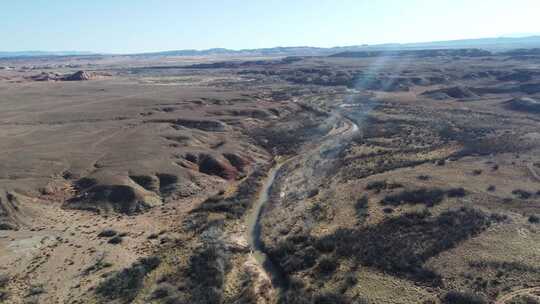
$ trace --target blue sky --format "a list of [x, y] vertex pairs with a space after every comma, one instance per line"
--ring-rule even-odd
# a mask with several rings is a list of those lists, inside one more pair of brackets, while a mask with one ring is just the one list
[[207, 0], [192, 1], [184, 0], [96, 0], [87, 1], [71, 0], [0, 0], [0, 51], [42, 50], [49, 51], [71, 50], [118, 53], [186, 49], [202, 49], [220, 47], [236, 49], [303, 45], [327, 47], [331, 46], [404, 42], [417, 42], [469, 38], [494, 37], [516, 33], [540, 33], [540, 0], [318, 0], [231, 0], [227, 1]]

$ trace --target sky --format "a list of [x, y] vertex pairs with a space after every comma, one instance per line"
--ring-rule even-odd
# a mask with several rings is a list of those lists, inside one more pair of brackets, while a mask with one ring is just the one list
[[0, 51], [23, 51], [30, 50], [53, 51], [84, 51], [114, 53], [131, 53], [167, 50], [221, 48], [239, 49], [284, 46], [315, 46], [324, 47], [367, 44], [421, 42], [472, 38], [497, 37], [519, 33], [540, 33], [540, 0], [320, 0], [198, 0], [93, 0], [89, 1], [67, 0], [0, 0]]

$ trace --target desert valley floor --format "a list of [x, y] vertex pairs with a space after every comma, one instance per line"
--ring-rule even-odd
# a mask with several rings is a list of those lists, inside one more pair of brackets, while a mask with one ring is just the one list
[[439, 303], [540, 303], [540, 51], [493, 53], [471, 49], [377, 53], [347, 52], [329, 56], [297, 57], [179, 57], [81, 56], [0, 60], [0, 134], [0, 303]]

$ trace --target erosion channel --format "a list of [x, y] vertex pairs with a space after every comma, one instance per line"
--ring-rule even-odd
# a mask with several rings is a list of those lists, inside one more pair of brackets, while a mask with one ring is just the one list
[[[287, 278], [280, 272], [279, 267], [273, 263], [266, 253], [261, 234], [261, 220], [264, 215], [264, 208], [271, 198], [271, 194], [276, 182], [276, 178], [282, 169], [285, 169], [284, 165], [301, 157], [306, 158], [320, 157], [329, 151], [338, 149], [344, 145], [359, 129], [357, 124], [348, 119], [344, 118], [340, 115], [333, 129], [314, 146], [310, 145], [305, 154], [302, 153], [286, 160], [276, 161], [274, 165], [269, 172], [264, 182], [259, 195], [247, 219], [248, 234], [247, 238], [254, 257], [270, 277], [273, 285], [281, 294], [288, 286]], [[306, 162], [312, 164], [315, 162]], [[308, 168], [302, 168], [303, 171]]]

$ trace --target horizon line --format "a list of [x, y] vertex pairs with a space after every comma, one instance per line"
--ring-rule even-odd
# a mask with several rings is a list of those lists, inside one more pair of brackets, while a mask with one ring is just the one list
[[511, 39], [540, 38], [540, 33], [534, 33], [521, 36], [512, 37], [511, 34], [494, 37], [481, 37], [444, 40], [419, 41], [411, 42], [390, 42], [369, 44], [365, 43], [361, 44], [341, 45], [327, 46], [329, 47], [308, 45], [294, 45], [286, 46], [280, 45], [271, 47], [249, 48], [230, 48], [222, 47], [200, 48], [185, 48], [158, 50], [152, 50], [133, 52], [107, 52], [95, 51], [73, 50], [44, 50], [40, 49], [13, 51], [4, 51], [0, 50], [0, 53], [8, 54], [25, 53], [59, 53], [60, 55], [63, 53], [71, 53], [71, 55], [77, 55], [74, 53], [81, 53], [81, 55], [140, 55], [158, 53], [162, 53], [180, 51], [188, 51], [201, 52], [215, 50], [223, 50], [237, 52], [262, 50], [267, 49], [290, 48], [304, 48], [327, 49], [357, 47], [370, 47], [398, 45], [437, 43], [444, 43], [462, 41], [467, 41], [487, 39]]

